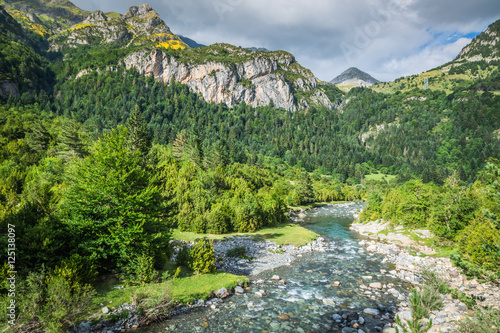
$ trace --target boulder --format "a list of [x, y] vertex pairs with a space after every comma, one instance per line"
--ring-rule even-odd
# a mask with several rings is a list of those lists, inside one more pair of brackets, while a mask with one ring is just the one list
[[219, 299], [223, 299], [230, 295], [229, 290], [228, 292], [227, 288], [223, 287], [219, 289], [216, 293], [216, 297], [221, 298]]

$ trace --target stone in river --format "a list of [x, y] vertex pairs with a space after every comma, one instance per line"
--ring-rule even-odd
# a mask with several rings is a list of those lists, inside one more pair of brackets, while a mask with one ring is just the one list
[[378, 309], [367, 308], [362, 311], [366, 314], [374, 316], [378, 316], [380, 312], [379, 311]]
[[277, 275], [273, 275], [271, 279], [272, 280], [280, 280], [280, 277]]
[[374, 283], [370, 283], [369, 286], [371, 288], [378, 289], [382, 289], [382, 284], [378, 282], [372, 282]]
[[334, 281], [332, 284], [332, 285], [337, 287], [340, 286], [340, 282], [338, 281]]
[[242, 288], [243, 287], [237, 286], [235, 288], [235, 293], [238, 294], [242, 294], [244, 293], [244, 289]]
[[255, 292], [255, 296], [260, 298], [264, 296], [263, 295], [261, 292]]
[[291, 317], [287, 314], [281, 314], [277, 316], [278, 319], [283, 320], [289, 320], [290, 318]]
[[333, 314], [332, 317], [332, 319], [338, 323], [340, 323], [342, 320], [343, 319], [341, 315], [337, 314]]

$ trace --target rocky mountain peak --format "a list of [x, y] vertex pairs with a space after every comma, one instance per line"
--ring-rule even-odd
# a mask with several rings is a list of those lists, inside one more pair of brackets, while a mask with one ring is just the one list
[[380, 82], [367, 73], [362, 71], [355, 67], [351, 67], [346, 70], [338, 76], [331, 80], [330, 83], [337, 85], [352, 85], [360, 87], [363, 86], [370, 86]]
[[455, 62], [472, 61], [477, 61], [484, 60], [489, 62], [500, 59], [500, 20], [497, 20], [488, 27], [486, 31], [483, 32], [474, 38], [471, 43], [464, 47], [455, 60]]
[[106, 15], [101, 11], [99, 10], [97, 10], [93, 12], [82, 22], [85, 23], [89, 23], [99, 21], [105, 21], [108, 19]]
[[150, 5], [146, 4], [141, 4], [143, 5], [129, 7], [124, 15], [125, 20], [126, 19], [134, 16], [138, 16], [143, 15], [147, 13], [152, 12], [156, 13], [152, 7]]

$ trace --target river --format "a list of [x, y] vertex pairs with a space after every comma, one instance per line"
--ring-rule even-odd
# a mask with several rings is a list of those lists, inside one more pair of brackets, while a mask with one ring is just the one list
[[[332, 315], [342, 310], [341, 314], [356, 313], [363, 317], [364, 323], [355, 332], [377, 332], [386, 324], [391, 323], [395, 307], [398, 303], [397, 299], [383, 289], [360, 289], [360, 285], [368, 285], [375, 282], [392, 287], [400, 292], [406, 292], [406, 288], [400, 280], [388, 276], [385, 272], [394, 269], [391, 265], [382, 263], [383, 256], [366, 252], [357, 245], [361, 237], [348, 229], [355, 218], [355, 214], [362, 208], [361, 204], [323, 206], [309, 211], [304, 219], [303, 226], [320, 234], [328, 243], [327, 251], [307, 253], [298, 258], [289, 266], [283, 266], [250, 277], [251, 281], [264, 280], [264, 283], [250, 285], [251, 289], [242, 295], [235, 295], [228, 298], [215, 309], [208, 307], [197, 308], [186, 314], [177, 316], [167, 321], [137, 330], [141, 332], [260, 332], [324, 332], [341, 331], [339, 323], [332, 319]], [[363, 313], [367, 308], [383, 310], [376, 317]], [[270, 279], [274, 274], [287, 281], [284, 285]], [[259, 297], [254, 293], [260, 290], [266, 291], [264, 297]]]

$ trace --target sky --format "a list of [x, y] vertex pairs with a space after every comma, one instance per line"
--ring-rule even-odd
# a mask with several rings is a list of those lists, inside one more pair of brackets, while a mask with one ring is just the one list
[[[209, 45], [218, 41], [244, 47], [262, 47], [272, 50], [284, 50], [292, 53], [300, 64], [310, 69], [319, 80], [329, 81], [349, 67], [356, 67], [383, 81], [391, 81], [399, 77], [418, 74], [443, 64], [455, 58], [463, 47], [475, 36], [486, 29], [488, 25], [500, 18], [500, 1], [495, 0], [259, 0], [148, 0], [148, 4], [156, 10], [174, 33], [188, 37], [201, 44]], [[143, 4], [144, 0], [74, 0], [74, 4], [85, 10], [115, 11], [123, 14], [129, 6]]]

